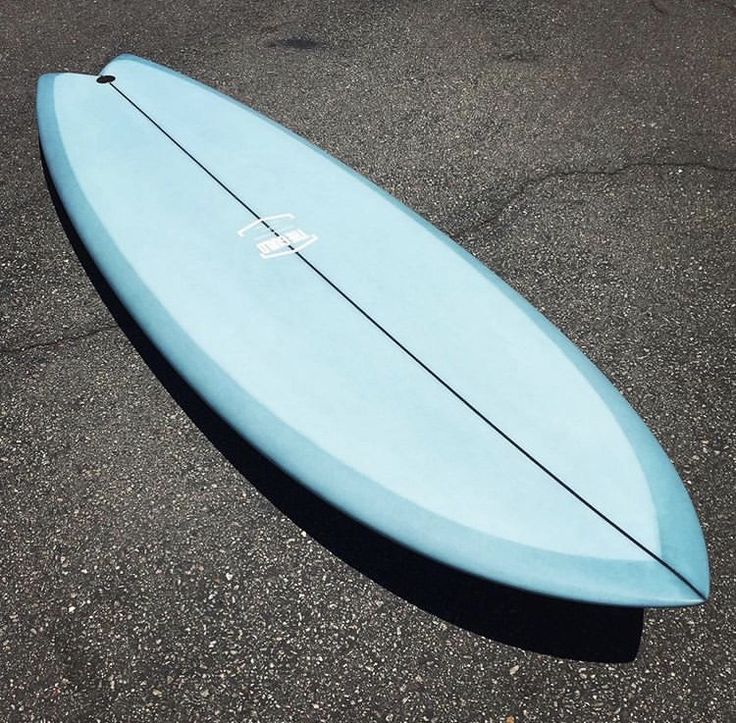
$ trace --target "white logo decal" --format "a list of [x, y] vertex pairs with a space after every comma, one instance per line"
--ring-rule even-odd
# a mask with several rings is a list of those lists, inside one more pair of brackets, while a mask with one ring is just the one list
[[289, 212], [276, 215], [260, 218], [237, 231], [240, 238], [251, 237], [262, 259], [268, 259], [299, 252], [318, 239], [317, 234], [309, 234], [294, 224], [295, 216]]

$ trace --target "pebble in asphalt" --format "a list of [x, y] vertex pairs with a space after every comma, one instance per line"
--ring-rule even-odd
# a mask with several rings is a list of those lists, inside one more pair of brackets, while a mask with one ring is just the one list
[[[159, 3], [27, 3], [4, 7], [2, 28], [3, 108], [0, 347], [0, 720], [474, 721], [727, 721], [736, 719], [734, 576], [734, 390], [736, 159], [735, 86], [736, 6], [728, 1], [438, 3]], [[144, 55], [212, 84], [290, 127], [377, 182], [455, 238], [547, 314], [612, 378], [655, 432], [685, 478], [708, 538], [713, 577], [712, 599], [701, 608], [645, 611], [641, 645], [632, 663], [600, 663], [542, 654], [448, 622], [363, 575], [316, 541], [251, 485], [186, 415], [186, 391], [174, 400], [135, 350], [88, 280], [54, 212], [40, 166], [33, 113], [34, 83], [39, 73], [70, 69], [94, 74], [111, 57], [124, 50]]]

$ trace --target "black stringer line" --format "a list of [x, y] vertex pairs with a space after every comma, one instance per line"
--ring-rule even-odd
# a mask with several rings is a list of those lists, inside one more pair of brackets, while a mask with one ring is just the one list
[[[457, 399], [524, 456], [580, 502], [644, 552], [667, 569], [698, 595], [705, 600], [706, 596], [665, 560], [645, 546], [605, 514], [588, 501], [506, 433], [415, 355], [366, 311], [361, 307], [301, 253], [297, 251], [295, 255], [364, 317], [368, 321], [388, 338]], [[110, 86], [139, 112], [226, 192], [252, 215], [257, 220], [261, 219], [257, 212], [237, 195], [138, 105], [112, 82], [108, 82]], [[264, 221], [265, 226], [276, 236], [283, 237]], [[294, 248], [285, 238], [289, 247]]]

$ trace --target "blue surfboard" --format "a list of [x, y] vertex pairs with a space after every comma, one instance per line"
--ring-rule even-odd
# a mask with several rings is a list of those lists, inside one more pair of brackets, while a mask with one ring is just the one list
[[42, 150], [61, 201], [96, 264], [150, 339], [205, 400], [247, 440], [316, 494], [371, 528], [425, 555], [478, 576], [536, 592], [584, 601], [634, 606], [680, 606], [703, 602], [709, 594], [708, 562], [700, 524], [678, 474], [648, 428], [600, 371], [559, 331], [506, 284], [447, 237], [383, 191], [304, 140], [234, 100], [175, 72], [126, 54], [106, 65], [100, 77], [67, 73], [41, 76], [38, 84], [37, 113]]

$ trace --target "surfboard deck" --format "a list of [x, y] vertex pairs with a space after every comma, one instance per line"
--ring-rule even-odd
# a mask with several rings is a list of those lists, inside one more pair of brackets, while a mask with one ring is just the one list
[[123, 55], [109, 63], [98, 77], [68, 73], [40, 77], [36, 111], [43, 153], [61, 201], [95, 263], [150, 339], [205, 400], [245, 438], [312, 491], [368, 526], [434, 559], [486, 578], [541, 593], [592, 602], [650, 607], [700, 604], [709, 593], [708, 561], [700, 525], [684, 486], [656, 439], [616, 389], [568, 339], [507, 285], [453, 241], [365, 179], [299, 137], [239, 103], [191, 79], [135, 56]]

